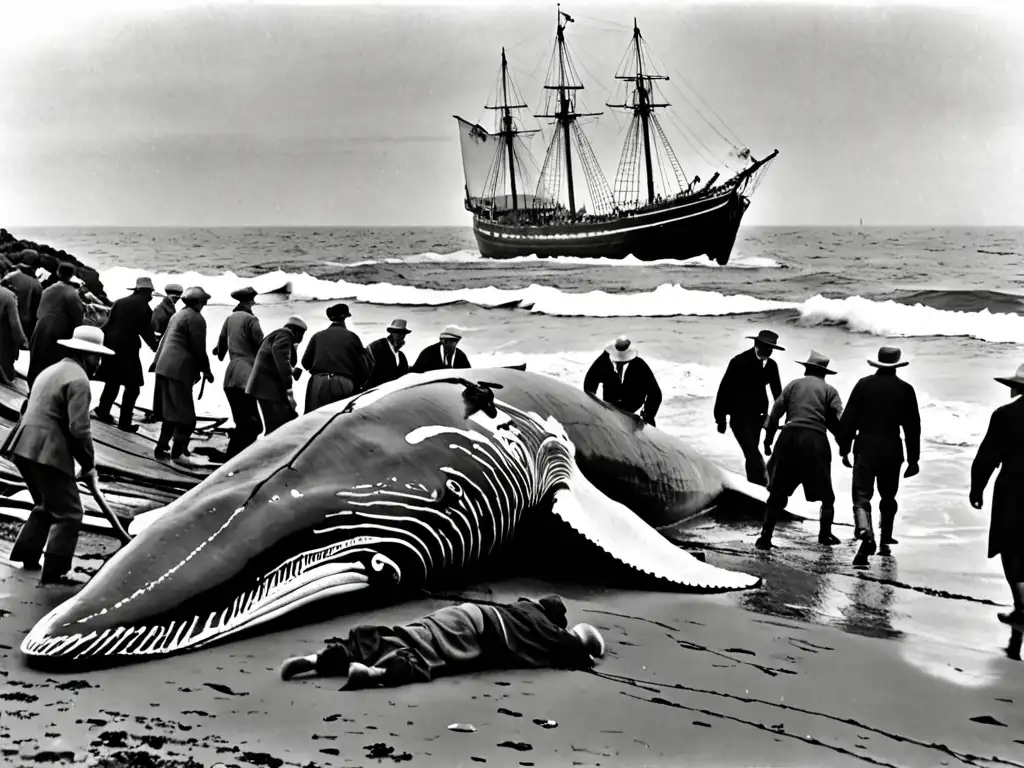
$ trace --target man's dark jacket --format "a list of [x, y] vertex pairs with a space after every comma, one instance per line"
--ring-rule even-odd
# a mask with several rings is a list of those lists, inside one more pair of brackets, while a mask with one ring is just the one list
[[392, 381], [408, 373], [409, 367], [407, 358], [403, 350], [398, 350], [398, 361], [387, 337], [373, 341], [367, 348], [367, 355], [370, 360], [370, 371], [368, 380], [366, 384], [367, 389]]
[[103, 359], [95, 380], [130, 386], [140, 386], [144, 383], [142, 367], [139, 356], [142, 341], [155, 350], [156, 342], [151, 325], [151, 310], [149, 306], [149, 296], [142, 291], [115, 301], [110, 310], [108, 318], [103, 327], [105, 345], [114, 351], [115, 356]]
[[[721, 424], [726, 422], [726, 416], [741, 421], [756, 421], [763, 423], [771, 404], [780, 396], [782, 389], [777, 363], [770, 357], [763, 362], [758, 359], [753, 347], [731, 358], [720, 384], [714, 407], [714, 417], [716, 422]], [[766, 385], [771, 389], [772, 399], [770, 403], [766, 394]]]
[[840, 422], [837, 440], [840, 456], [849, 453], [852, 447], [855, 455], [868, 454], [875, 460], [902, 463], [904, 455], [900, 432], [901, 426], [906, 443], [906, 459], [910, 465], [919, 462], [921, 425], [919, 409], [915, 391], [912, 385], [897, 376], [894, 370], [879, 370], [874, 374], [861, 378], [853, 388]]
[[603, 386], [602, 396], [605, 401], [631, 413], [635, 413], [643, 408], [642, 415], [647, 422], [653, 424], [662, 401], [662, 392], [650, 367], [642, 358], [636, 357], [629, 361], [621, 381], [609, 354], [605, 350], [594, 362], [586, 373], [584, 381], [584, 390], [594, 395], [599, 384]]

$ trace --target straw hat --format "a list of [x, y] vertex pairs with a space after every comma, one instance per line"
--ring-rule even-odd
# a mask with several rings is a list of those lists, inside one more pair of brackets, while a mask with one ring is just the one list
[[288, 318], [284, 326], [291, 326], [300, 329], [304, 331], [307, 330], [307, 325], [300, 317], [296, 316], [292, 316]]
[[143, 290], [154, 291], [155, 289], [152, 280], [148, 277], [141, 277], [137, 278], [134, 290], [137, 291]]
[[462, 334], [458, 327], [453, 325], [449, 325], [442, 330], [439, 336], [440, 339], [444, 339], [449, 338], [458, 340], [462, 338]]
[[241, 302], [247, 302], [252, 301], [257, 297], [257, 292], [252, 286], [247, 286], [231, 292], [230, 295], [232, 299]]
[[876, 368], [882, 368], [886, 369], [903, 367], [909, 365], [909, 361], [901, 361], [901, 349], [894, 347], [883, 346], [879, 350], [877, 356], [877, 360], [867, 360], [868, 364]]
[[1020, 365], [1013, 376], [1007, 377], [995, 377], [996, 381], [1010, 387], [1012, 387], [1024, 390], [1024, 365]]
[[746, 338], [755, 340], [755, 341], [777, 350], [783, 351], [786, 349], [778, 345], [778, 334], [769, 330], [762, 330], [755, 336], [747, 336]]
[[408, 334], [412, 332], [407, 326], [407, 321], [404, 319], [394, 319], [386, 330], [389, 332], [394, 332], [404, 334]]
[[106, 355], [114, 355], [113, 351], [103, 345], [104, 335], [101, 329], [94, 326], [82, 325], [75, 328], [71, 339], [60, 339], [57, 343], [63, 346], [83, 352]]
[[816, 351], [811, 350], [807, 360], [799, 363], [805, 367], [821, 369], [825, 374], [835, 374], [836, 372], [828, 368], [830, 362], [829, 358]]
[[605, 350], [613, 362], [627, 362], [636, 358], [638, 354], [637, 350], [631, 346], [631, 340], [627, 337], [623, 335], [618, 337], [612, 345], [608, 346]]

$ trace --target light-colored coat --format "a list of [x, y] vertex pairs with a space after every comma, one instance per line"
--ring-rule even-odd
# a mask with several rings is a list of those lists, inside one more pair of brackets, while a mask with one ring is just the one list
[[185, 307], [173, 315], [159, 344], [154, 362], [154, 370], [157, 375], [191, 385], [198, 381], [203, 374], [210, 371], [210, 365], [206, 347], [206, 321], [203, 315], [190, 307]]
[[95, 466], [94, 448], [91, 434], [90, 411], [91, 395], [88, 375], [79, 363], [71, 359], [65, 358], [41, 372], [32, 387], [25, 412], [3, 447], [2, 451], [55, 468], [71, 477], [75, 476], [74, 461], [78, 461], [84, 472]]
[[224, 378], [223, 388], [245, 390], [258, 351], [264, 336], [259, 320], [252, 312], [244, 309], [235, 309], [224, 321], [214, 354], [222, 361], [226, 353], [230, 358]]

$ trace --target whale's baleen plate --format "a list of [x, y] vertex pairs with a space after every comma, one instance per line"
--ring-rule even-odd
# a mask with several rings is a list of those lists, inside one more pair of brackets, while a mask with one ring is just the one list
[[417, 586], [446, 571], [462, 569], [488, 559], [510, 542], [524, 517], [553, 513], [586, 541], [633, 569], [677, 589], [726, 590], [757, 586], [757, 577], [711, 566], [678, 549], [651, 527], [676, 523], [706, 510], [726, 485], [721, 471], [674, 437], [650, 427], [575, 388], [541, 375], [506, 368], [412, 375], [304, 416], [250, 447], [169, 506], [132, 521], [133, 540], [111, 558], [80, 592], [41, 619], [21, 644], [28, 657], [58, 657], [65, 661], [142, 658], [194, 649], [250, 629], [318, 599], [362, 591], [379, 584]]

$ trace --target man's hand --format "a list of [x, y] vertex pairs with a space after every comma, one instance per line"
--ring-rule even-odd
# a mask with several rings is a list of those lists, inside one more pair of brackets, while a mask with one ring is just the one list
[[642, 416], [643, 421], [647, 424], [653, 427], [656, 426], [654, 417], [648, 417], [645, 412]]
[[982, 509], [983, 505], [983, 500], [981, 496], [970, 495], [970, 503], [973, 508], [978, 510]]
[[293, 367], [292, 372], [292, 376], [295, 381], [298, 381], [302, 373], [302, 369], [299, 367]]
[[97, 472], [95, 468], [90, 469], [82, 472], [80, 478], [83, 482], [90, 483], [88, 482], [98, 481], [98, 476]]
[[845, 452], [841, 457], [842, 465], [848, 468], [853, 468], [849, 460], [849, 455]]
[[206, 383], [213, 384], [215, 379], [212, 373], [213, 372], [207, 371], [205, 374]]
[[771, 441], [766, 439], [764, 442], [764, 452], [766, 456], [771, 456], [772, 452]]
[[915, 476], [920, 472], [918, 463], [909, 463], [904, 473], [903, 478], [909, 478]]
[[297, 407], [293, 392], [290, 389], [287, 393], [287, 399], [290, 407], [293, 412], [297, 413]]
[[727, 425], [725, 421], [718, 421], [717, 424], [717, 431], [721, 434], [725, 434], [727, 429]]

